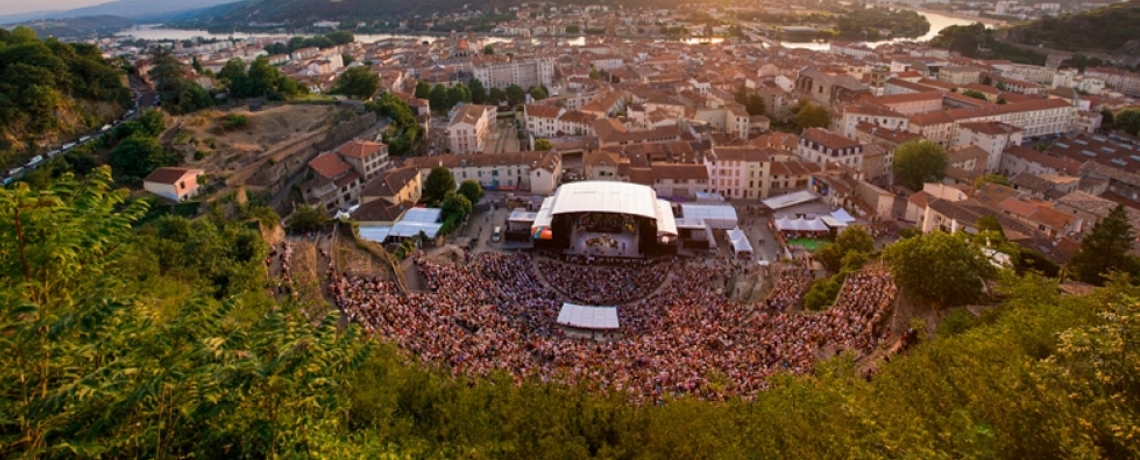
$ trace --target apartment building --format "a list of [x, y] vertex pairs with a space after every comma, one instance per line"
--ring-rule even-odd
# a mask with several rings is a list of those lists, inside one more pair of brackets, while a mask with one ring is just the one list
[[832, 162], [840, 164], [856, 169], [862, 169], [863, 146], [856, 140], [849, 138], [818, 128], [807, 128], [800, 138], [797, 150], [797, 154], [801, 160], [822, 164], [826, 162]]
[[504, 89], [513, 84], [525, 89], [535, 86], [552, 86], [554, 74], [554, 61], [550, 59], [535, 59], [478, 65], [473, 68], [473, 76], [482, 82], [485, 87]]

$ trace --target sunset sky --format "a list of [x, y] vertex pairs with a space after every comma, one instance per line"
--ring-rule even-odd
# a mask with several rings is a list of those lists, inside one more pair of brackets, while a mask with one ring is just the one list
[[15, 14], [37, 11], [58, 10], [64, 10], [93, 5], [107, 2], [112, 0], [0, 0], [0, 15]]

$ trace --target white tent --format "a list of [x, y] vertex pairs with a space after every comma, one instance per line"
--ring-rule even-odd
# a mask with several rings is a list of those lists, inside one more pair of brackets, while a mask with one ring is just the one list
[[854, 223], [856, 219], [849, 214], [845, 209], [840, 208], [835, 211], [831, 213], [831, 217], [840, 222], [846, 224]]
[[727, 232], [728, 238], [733, 247], [734, 252], [737, 256], [746, 255], [751, 256], [753, 252], [753, 248], [746, 234], [738, 227], [737, 227]]
[[738, 226], [738, 218], [735, 210], [731, 205], [723, 204], [713, 204], [681, 203], [682, 217], [687, 218], [696, 218], [703, 219], [714, 229], [727, 230]]

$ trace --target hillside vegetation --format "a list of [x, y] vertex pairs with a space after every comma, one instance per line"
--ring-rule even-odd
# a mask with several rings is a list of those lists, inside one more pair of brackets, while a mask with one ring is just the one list
[[103, 59], [101, 51], [95, 46], [79, 43], [64, 43], [52, 38], [41, 41], [31, 29], [19, 27], [10, 32], [0, 29], [0, 166], [19, 165], [48, 145], [58, 145], [64, 141], [103, 124], [121, 113], [132, 103], [132, 93], [124, 84], [125, 77], [121, 70]]
[[1132, 0], [1125, 2], [1086, 12], [1046, 18], [1009, 28], [1006, 37], [1009, 41], [1035, 46], [1041, 43], [1050, 48], [1073, 51], [1135, 54], [1140, 51], [1140, 0]]
[[22, 185], [0, 191], [0, 389], [0, 458], [523, 458], [527, 459], [976, 458], [1015, 459], [1126, 458], [1140, 457], [1140, 290], [1120, 281], [1081, 297], [1061, 294], [1054, 279], [1007, 274], [998, 291], [1005, 302], [977, 318], [959, 309], [939, 329], [937, 337], [882, 365], [872, 378], [861, 377], [848, 353], [821, 363], [809, 377], [776, 376], [771, 390], [750, 399], [709, 402], [682, 397], [651, 405], [630, 405], [622, 394], [501, 377], [467, 380], [409, 357], [381, 338], [367, 339], [354, 324], [337, 331], [335, 318], [306, 318], [297, 302], [278, 303], [269, 294], [264, 259], [268, 253], [258, 227], [277, 225], [274, 216], [241, 204], [233, 216], [214, 211], [195, 221], [165, 215], [143, 222], [146, 205], [113, 188], [107, 169], [97, 169], [82, 183], [66, 175], [44, 190]]

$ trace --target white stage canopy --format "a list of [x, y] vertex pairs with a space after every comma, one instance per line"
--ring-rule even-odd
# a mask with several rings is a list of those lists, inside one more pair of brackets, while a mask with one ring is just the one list
[[381, 226], [363, 226], [359, 227], [359, 233], [361, 237], [367, 240], [383, 244], [393, 227], [386, 225]]
[[730, 205], [711, 204], [681, 203], [682, 216], [687, 219], [693, 218], [702, 219], [714, 229], [718, 229], [727, 230], [738, 226], [738, 218], [735, 209]]
[[552, 215], [590, 212], [628, 214], [653, 219], [658, 219], [656, 192], [649, 186], [612, 181], [584, 181], [560, 185], [553, 198]]
[[613, 330], [619, 328], [618, 316], [616, 307], [585, 306], [569, 303], [564, 303], [560, 311], [556, 322], [561, 325], [575, 328], [597, 330]]
[[411, 208], [405, 212], [402, 218], [391, 227], [388, 237], [411, 238], [423, 233], [429, 238], [435, 238], [443, 224], [439, 222], [441, 214], [441, 208]]

